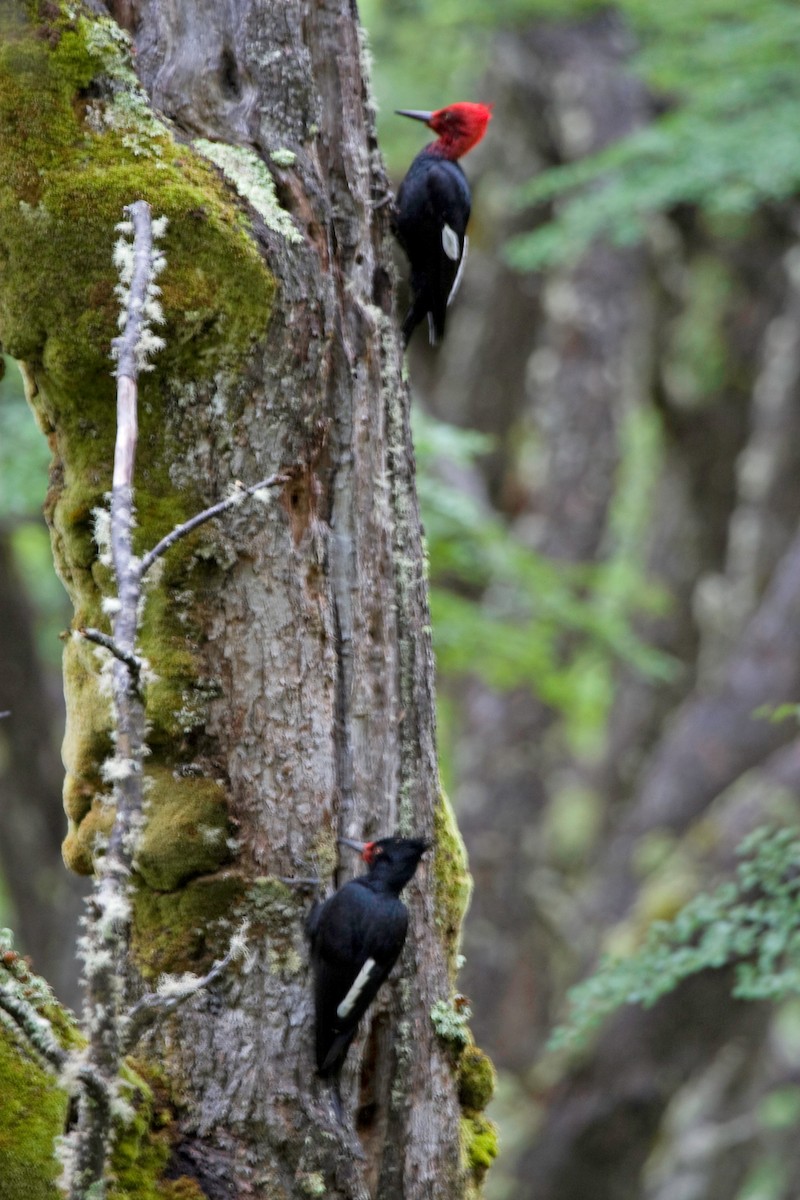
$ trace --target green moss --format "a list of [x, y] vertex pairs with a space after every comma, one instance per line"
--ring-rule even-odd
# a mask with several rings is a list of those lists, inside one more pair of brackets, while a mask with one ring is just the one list
[[[44, 1068], [22, 1034], [0, 1021], [0, 1195], [5, 1200], [57, 1200], [59, 1193], [55, 1185], [61, 1169], [54, 1156], [54, 1141], [63, 1128], [69, 1099], [52, 1072]], [[0, 978], [3, 988], [47, 1020], [57, 1041], [66, 1048], [80, 1043], [80, 1035], [69, 1013], [59, 1007], [46, 983], [31, 972], [27, 963], [13, 948], [9, 931], [0, 929]]]
[[496, 1074], [493, 1064], [487, 1055], [473, 1044], [465, 1049], [459, 1061], [459, 1103], [466, 1113], [473, 1114], [479, 1112], [486, 1108], [494, 1093], [496, 1085]]
[[321, 879], [332, 876], [337, 869], [339, 864], [340, 852], [337, 835], [332, 828], [321, 828], [315, 835], [310, 847], [309, 855], [311, 861], [314, 865], [314, 873]]
[[[112, 253], [124, 207], [140, 197], [170, 221], [161, 244], [168, 266], [160, 278], [166, 347], [154, 359], [155, 370], [140, 380], [137, 470], [138, 550], [149, 546], [203, 505], [199, 487], [188, 477], [177, 487], [170, 473], [184, 459], [185, 429], [193, 403], [204, 403], [212, 380], [235, 379], [266, 330], [275, 289], [235, 195], [205, 158], [177, 142], [151, 112], [132, 68], [129, 41], [113, 21], [97, 18], [79, 3], [49, 3], [34, 20], [35, 7], [16, 1], [0, 8], [0, 343], [23, 364], [28, 397], [55, 454], [56, 470], [47, 506], [57, 566], [74, 603], [76, 624], [108, 627], [99, 603], [110, 582], [108, 568], [99, 565], [91, 515], [110, 485], [115, 419], [114, 389], [109, 354], [119, 312]], [[157, 677], [147, 696], [151, 741], [174, 757], [185, 753], [186, 739], [205, 716], [206, 689], [199, 682], [202, 619], [209, 591], [218, 586], [219, 571], [197, 557], [198, 546], [209, 541], [206, 532], [172, 551], [147, 605], [141, 645]], [[101, 787], [97, 769], [108, 751], [108, 704], [96, 686], [97, 662], [91, 650], [67, 649], [66, 804], [74, 833]], [[67, 859], [87, 865], [72, 836]], [[240, 400], [222, 396], [232, 410]]]
[[[177, 144], [149, 113], [131, 66], [128, 41], [113, 22], [82, 14], [72, 21], [63, 6], [42, 37], [42, 26], [19, 21], [19, 5], [16, 20], [3, 17], [0, 50], [0, 144], [4, 166], [0, 190], [0, 243], [4, 267], [0, 303], [0, 327], [7, 351], [17, 358], [42, 362], [52, 384], [75, 396], [82, 389], [86, 401], [108, 384], [108, 354], [118, 312], [111, 252], [124, 205], [143, 197], [171, 221], [163, 246], [170, 267], [162, 279], [168, 348], [160, 358], [158, 375], [197, 378], [198, 355], [206, 374], [236, 360], [264, 330], [275, 288], [236, 207], [211, 167], [185, 147]], [[136, 153], [129, 143], [133, 134], [148, 140], [148, 154]], [[82, 407], [81, 416], [96, 419]]]
[[[62, 1134], [69, 1100], [53, 1073], [44, 1069], [29, 1049], [27, 1041], [0, 1023], [0, 1159], [0, 1197], [4, 1200], [57, 1200], [61, 1194], [55, 1183], [61, 1169], [54, 1156], [55, 1139]], [[145, 1073], [130, 1059], [121, 1069], [108, 1195], [109, 1200], [201, 1200], [203, 1193], [193, 1180], [186, 1178], [167, 1180], [161, 1179], [170, 1159], [174, 1132], [170, 1102], [165, 1086], [152, 1067]], [[4, 988], [11, 990], [49, 1021], [54, 1036], [66, 1050], [86, 1044], [70, 1013], [59, 1005], [47, 984], [31, 972], [25, 960], [13, 950], [8, 931], [0, 931], [0, 978]]]
[[481, 1115], [461, 1118], [462, 1151], [465, 1164], [472, 1178], [473, 1188], [472, 1194], [476, 1195], [489, 1167], [497, 1156], [499, 1149], [497, 1129], [493, 1123]]
[[166, 1181], [162, 1177], [170, 1159], [173, 1136], [171, 1113], [159, 1082], [147, 1071], [146, 1076], [137, 1063], [135, 1068], [130, 1062], [123, 1068], [120, 1094], [128, 1119], [119, 1122], [110, 1165], [112, 1182], [108, 1190], [109, 1200], [201, 1200], [204, 1194], [195, 1180], [186, 1177]]
[[80, 875], [92, 875], [94, 868], [94, 854], [98, 837], [106, 840], [110, 835], [114, 818], [114, 807], [105, 800], [102, 795], [97, 795], [93, 800], [90, 808], [77, 824], [71, 822], [62, 846], [62, 855], [67, 866]]
[[192, 880], [178, 891], [166, 893], [155, 892], [143, 885], [136, 890], [133, 903], [132, 952], [143, 977], [151, 979], [163, 973], [198, 972], [208, 968], [229, 934], [232, 914], [243, 899], [245, 884], [241, 877], [232, 872]]
[[4, 1027], [0, 1025], [0, 1093], [4, 1097], [0, 1109], [0, 1194], [6, 1200], [58, 1200], [59, 1193], [55, 1185], [60, 1169], [53, 1155], [54, 1138], [63, 1130], [68, 1101], [65, 1092], [58, 1087], [55, 1077], [22, 1050], [21, 1046]]
[[231, 854], [227, 844], [229, 831], [225, 791], [216, 781], [202, 778], [178, 778], [168, 769], [156, 767], [147, 769], [147, 819], [136, 854], [136, 867], [145, 886], [156, 891], [173, 891], [190, 878], [215, 871], [230, 860]]
[[111, 752], [111, 708], [109, 698], [97, 685], [98, 660], [93, 647], [82, 639], [72, 638], [65, 644], [63, 660], [65, 690], [70, 694], [71, 702], [68, 711], [62, 753], [66, 771], [65, 788], [65, 806], [69, 819], [79, 823], [90, 809], [94, 795], [102, 788], [100, 765]]
[[444, 792], [441, 792], [434, 811], [434, 828], [435, 854], [433, 862], [433, 874], [436, 921], [444, 945], [451, 982], [454, 982], [457, 973], [462, 923], [470, 901], [472, 882], [468, 869], [466, 851], [451, 804]]

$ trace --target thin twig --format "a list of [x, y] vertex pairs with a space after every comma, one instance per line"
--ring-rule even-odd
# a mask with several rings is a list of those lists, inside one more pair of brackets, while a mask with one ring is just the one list
[[225, 956], [213, 965], [205, 976], [192, 976], [177, 980], [173, 991], [155, 992], [146, 994], [130, 1009], [127, 1017], [124, 1044], [124, 1053], [130, 1052], [149, 1027], [162, 1016], [172, 1012], [192, 997], [208, 987], [225, 972], [232, 962], [242, 955], [241, 941], [234, 940]]
[[120, 661], [125, 664], [133, 677], [137, 687], [139, 686], [142, 663], [135, 655], [129, 654], [122, 650], [110, 636], [92, 627], [81, 627], [77, 632], [88, 641], [92, 642], [104, 648]]
[[58, 1043], [49, 1021], [29, 1002], [19, 995], [17, 991], [0, 982], [0, 1009], [10, 1017], [14, 1025], [25, 1037], [27, 1041], [50, 1066], [57, 1072], [63, 1068], [68, 1054]]
[[237, 490], [225, 499], [202, 511], [175, 528], [142, 557], [139, 569], [141, 579], [157, 559], [163, 555], [172, 545], [198, 527], [229, 509], [241, 503], [244, 498], [255, 495], [257, 492], [276, 487], [289, 481], [291, 476], [284, 473], [277, 473], [257, 483], [246, 487], [238, 485]]

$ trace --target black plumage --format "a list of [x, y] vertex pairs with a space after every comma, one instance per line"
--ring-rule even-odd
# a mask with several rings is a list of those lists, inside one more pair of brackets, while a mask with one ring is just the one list
[[392, 217], [393, 231], [408, 257], [411, 269], [411, 306], [403, 324], [403, 342], [407, 345], [414, 330], [427, 314], [430, 340], [434, 344], [444, 336], [447, 307], [459, 286], [468, 247], [466, 231], [471, 209], [471, 192], [465, 176], [457, 160], [481, 140], [491, 117], [491, 107], [484, 104], [461, 102], [436, 111], [397, 110], [398, 114], [424, 123], [438, 135], [436, 141], [429, 144], [415, 157], [399, 189]]
[[403, 324], [403, 335], [406, 346], [417, 325], [428, 315], [430, 340], [433, 345], [444, 336], [447, 306], [457, 290], [467, 250], [466, 230], [471, 210], [471, 192], [463, 171], [457, 162], [446, 159], [426, 148], [413, 161], [399, 189], [394, 216], [394, 231], [409, 260], [411, 271], [410, 283], [412, 302]]
[[365, 844], [343, 839], [344, 843], [360, 850], [369, 867], [367, 873], [345, 884], [330, 899], [313, 909], [307, 925], [313, 971], [316, 1021], [316, 1064], [320, 1077], [337, 1080], [360, 1021], [400, 955], [407, 934], [408, 912], [398, 895], [413, 876], [427, 845], [422, 839], [386, 838]]

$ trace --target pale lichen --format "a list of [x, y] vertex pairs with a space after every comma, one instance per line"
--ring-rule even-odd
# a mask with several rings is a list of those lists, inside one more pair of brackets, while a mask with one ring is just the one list
[[433, 1005], [430, 1012], [431, 1021], [437, 1034], [441, 1039], [457, 1048], [462, 1048], [469, 1044], [471, 1037], [468, 1024], [471, 1015], [471, 1011], [468, 1005], [458, 1006], [453, 1000], [439, 999]]
[[281, 206], [278, 200], [272, 176], [262, 159], [253, 150], [201, 138], [194, 141], [194, 147], [216, 165], [244, 199], [248, 201], [270, 229], [284, 237], [289, 243], [302, 243], [302, 236], [289, 215]]
[[296, 161], [297, 155], [290, 149], [281, 147], [275, 150], [270, 153], [270, 158], [278, 167], [287, 168], [293, 165]]

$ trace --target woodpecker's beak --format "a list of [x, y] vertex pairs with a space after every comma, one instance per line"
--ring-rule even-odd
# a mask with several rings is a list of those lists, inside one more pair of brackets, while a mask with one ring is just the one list
[[433, 111], [411, 110], [395, 110], [395, 114], [404, 116], [413, 119], [421, 121], [428, 124], [434, 115]]
[[362, 855], [367, 843], [347, 838], [338, 838], [339, 843], [347, 846]]

